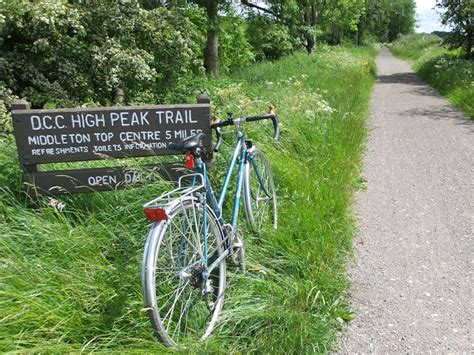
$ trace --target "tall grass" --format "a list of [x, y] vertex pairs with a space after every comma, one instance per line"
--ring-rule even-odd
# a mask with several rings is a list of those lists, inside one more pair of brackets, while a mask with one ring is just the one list
[[459, 50], [450, 51], [442, 46], [441, 40], [437, 35], [417, 34], [402, 36], [402, 37], [390, 46], [391, 51], [400, 58], [409, 60], [413, 65], [414, 70], [425, 80], [464, 112], [469, 116], [474, 119], [474, 61], [463, 58]]
[[[316, 55], [298, 54], [277, 62], [263, 63], [229, 77], [208, 83], [207, 89], [214, 100], [218, 114], [231, 110], [235, 115], [261, 113], [269, 103], [276, 105], [282, 124], [281, 141], [272, 144], [269, 125], [249, 126], [249, 134], [271, 160], [278, 188], [280, 227], [277, 232], [267, 231], [259, 238], [245, 235], [250, 272], [246, 275], [231, 273], [225, 306], [219, 327], [208, 341], [186, 346], [183, 351], [294, 353], [323, 352], [330, 350], [339, 324], [351, 317], [343, 293], [348, 285], [344, 270], [344, 259], [349, 252], [354, 228], [350, 210], [366, 133], [365, 120], [374, 74], [374, 51], [367, 49], [332, 48], [321, 47]], [[142, 249], [148, 229], [140, 206], [165, 188], [160, 183], [123, 191], [60, 197], [67, 207], [61, 211], [42, 200], [42, 209], [30, 209], [20, 191], [20, 173], [12, 138], [4, 137], [0, 145], [0, 351], [139, 351], [162, 352], [166, 350], [154, 339], [142, 305], [139, 276]], [[226, 162], [225, 151], [217, 157], [217, 168]]]

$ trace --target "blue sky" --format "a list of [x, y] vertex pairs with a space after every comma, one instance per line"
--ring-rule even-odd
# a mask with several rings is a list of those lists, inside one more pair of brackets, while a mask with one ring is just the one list
[[433, 9], [437, 0], [416, 0], [417, 10], [416, 9], [417, 17], [417, 25], [416, 32], [425, 32], [430, 33], [437, 30], [448, 30], [444, 27], [442, 27], [439, 18], [439, 16], [435, 10]]

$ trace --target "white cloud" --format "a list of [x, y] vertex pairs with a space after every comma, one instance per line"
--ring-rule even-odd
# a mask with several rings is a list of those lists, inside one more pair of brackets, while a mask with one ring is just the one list
[[416, 3], [417, 9], [417, 13], [418, 11], [420, 12], [426, 10], [430, 10], [435, 7], [436, 0], [417, 0]]
[[417, 17], [417, 25], [416, 32], [425, 32], [429, 33], [435, 31], [445, 31], [448, 29], [442, 26], [440, 20], [439, 15], [434, 9], [436, 4], [436, 0], [416, 0], [417, 10], [416, 9]]

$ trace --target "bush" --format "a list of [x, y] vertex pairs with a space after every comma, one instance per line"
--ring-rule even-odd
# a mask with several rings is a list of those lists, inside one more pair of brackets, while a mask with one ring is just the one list
[[262, 16], [256, 16], [248, 20], [247, 34], [249, 41], [252, 46], [257, 60], [263, 60], [265, 59], [274, 60], [282, 57], [291, 54], [295, 46], [295, 39], [291, 36], [287, 27]]
[[12, 100], [15, 98], [12, 94], [11, 90], [3, 83], [0, 80], [0, 134], [5, 133], [12, 133], [13, 131], [12, 123], [11, 118], [10, 108]]
[[417, 58], [427, 52], [432, 52], [434, 47], [440, 48], [441, 42], [441, 38], [435, 35], [425, 34], [415, 34], [413, 35], [406, 35], [400, 36], [398, 40], [394, 42], [390, 45], [390, 48], [393, 53], [397, 55], [401, 55], [406, 58], [418, 59]]
[[247, 38], [245, 29], [246, 27], [246, 22], [241, 17], [235, 16], [229, 16], [221, 20], [221, 31], [219, 35], [219, 56], [221, 72], [229, 72], [243, 67], [255, 61], [255, 55], [252, 51], [252, 47]]
[[441, 45], [442, 41], [437, 35], [416, 34], [414, 35], [403, 36], [398, 40], [389, 46], [394, 54], [404, 59], [410, 60], [413, 64], [414, 70], [425, 80], [469, 116], [474, 119], [474, 61], [462, 58], [460, 49], [451, 51]]
[[129, 102], [140, 103], [158, 103], [168, 91], [173, 89], [178, 79], [193, 73], [199, 73], [203, 63], [200, 57], [204, 43], [204, 35], [200, 28], [191, 22], [184, 10], [171, 10], [164, 8], [145, 10], [131, 3], [104, 3], [100, 5], [71, 5], [64, 1], [53, 2], [49, 1], [29, 2], [14, 0], [4, 5], [0, 10], [1, 25], [0, 38], [0, 49], [4, 57], [0, 62], [0, 73], [7, 86], [18, 96], [27, 98], [36, 107], [41, 107], [53, 99], [53, 106], [72, 106], [88, 102], [108, 104], [114, 101], [115, 92], [120, 89], [124, 91]]

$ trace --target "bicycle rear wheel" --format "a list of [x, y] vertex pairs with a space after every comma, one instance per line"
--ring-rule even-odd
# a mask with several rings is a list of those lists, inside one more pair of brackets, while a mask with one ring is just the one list
[[222, 231], [215, 216], [207, 207], [205, 212], [203, 206], [196, 198], [190, 198], [175, 205], [168, 215], [168, 220], [154, 223], [151, 229], [146, 243], [142, 268], [142, 286], [145, 304], [156, 336], [167, 346], [174, 346], [183, 342], [188, 338], [203, 339], [210, 335], [216, 324], [223, 305], [226, 285], [226, 264], [225, 259], [214, 269], [209, 277], [205, 277], [205, 268], [206, 264], [205, 255], [203, 224], [204, 212], [207, 218], [207, 228], [208, 266], [224, 252], [224, 241]]
[[244, 202], [248, 224], [251, 230], [255, 233], [259, 232], [266, 225], [272, 224], [275, 229], [277, 228], [277, 199], [274, 181], [270, 164], [262, 152], [254, 146], [249, 152], [248, 162], [245, 166], [244, 193]]

